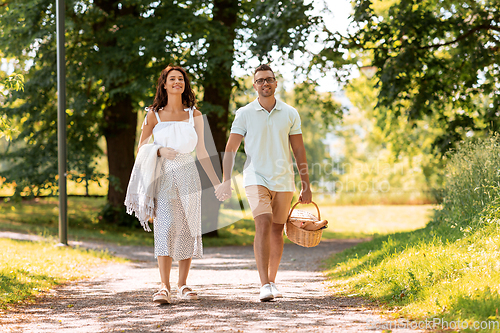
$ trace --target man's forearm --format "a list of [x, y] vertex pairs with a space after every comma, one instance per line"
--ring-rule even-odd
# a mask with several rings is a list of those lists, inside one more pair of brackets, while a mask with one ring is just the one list
[[227, 151], [224, 153], [223, 164], [223, 181], [226, 181], [231, 180], [232, 173], [234, 165], [234, 163], [236, 152], [231, 151]]
[[205, 172], [214, 186], [220, 184], [220, 181], [215, 171], [211, 160], [210, 157], [205, 149], [201, 150], [198, 154], [198, 149], [197, 152], [198, 159]]
[[310, 189], [310, 185], [308, 167], [306, 156], [305, 149], [296, 149], [296, 151], [294, 151], [295, 158], [297, 165], [298, 172], [301, 179], [302, 189]]
[[297, 165], [297, 166], [301, 180], [302, 189], [310, 189], [310, 182], [309, 178], [308, 167], [307, 162], [301, 162], [303, 163], [298, 162]]

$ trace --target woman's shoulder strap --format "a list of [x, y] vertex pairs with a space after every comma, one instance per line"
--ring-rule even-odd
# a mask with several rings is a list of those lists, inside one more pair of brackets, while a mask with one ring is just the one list
[[146, 126], [148, 123], [148, 116], [150, 109], [151, 108], [147, 107], [145, 108], [146, 114], [144, 118], [143, 125], [142, 123], [141, 130], [142, 130], [144, 126]]
[[153, 110], [154, 113], [159, 124], [161, 122], [160, 118], [158, 114], [158, 112]]

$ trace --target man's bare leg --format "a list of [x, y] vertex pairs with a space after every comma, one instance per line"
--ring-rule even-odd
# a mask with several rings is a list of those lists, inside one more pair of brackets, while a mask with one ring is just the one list
[[254, 218], [255, 222], [254, 254], [255, 256], [257, 268], [260, 278], [262, 286], [270, 282], [268, 272], [269, 272], [270, 252], [270, 245], [272, 218], [272, 214], [263, 214]]
[[270, 251], [268, 272], [269, 282], [275, 282], [275, 280], [281, 259], [283, 251], [283, 243], [284, 245], [283, 234], [284, 224], [272, 223], [270, 237]]

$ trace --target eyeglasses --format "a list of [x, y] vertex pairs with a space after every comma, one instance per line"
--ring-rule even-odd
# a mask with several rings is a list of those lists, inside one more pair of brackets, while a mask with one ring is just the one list
[[264, 82], [265, 81], [270, 84], [275, 82], [276, 81], [275, 77], [269, 77], [265, 79], [260, 78], [262, 79], [255, 80], [255, 83], [258, 85], [262, 85]]

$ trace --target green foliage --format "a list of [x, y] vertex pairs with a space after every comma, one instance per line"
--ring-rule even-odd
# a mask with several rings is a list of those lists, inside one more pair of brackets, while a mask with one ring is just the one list
[[251, 17], [243, 23], [243, 30], [251, 29], [251, 36], [248, 42], [251, 50], [263, 62], [269, 62], [274, 59], [270, 56], [271, 51], [282, 50], [286, 56], [296, 51], [307, 53], [305, 36], [312, 35], [316, 33], [321, 22], [320, 17], [309, 14], [313, 7], [312, 2], [305, 4], [304, 1], [287, 1], [283, 2], [278, 0], [266, 1], [254, 1], [241, 2], [247, 12], [251, 13]]
[[[378, 69], [376, 75], [378, 88], [379, 121], [388, 121], [402, 117], [407, 118], [413, 130], [419, 127], [417, 121], [424, 120], [430, 126], [444, 129], [433, 139], [433, 145], [442, 154], [472, 131], [480, 136], [484, 133], [498, 131], [500, 124], [498, 117], [500, 106], [500, 98], [497, 92], [499, 83], [498, 66], [500, 60], [498, 38], [500, 14], [496, 0], [476, 1], [403, 0], [392, 2], [390, 8], [382, 8], [379, 1], [359, 0], [355, 2], [351, 33], [345, 36], [332, 32], [326, 43], [327, 47], [316, 57], [315, 62], [321, 68], [339, 68], [337, 75], [345, 80], [352, 65], [363, 66], [369, 62]], [[392, 142], [397, 142], [398, 138], [393, 138]]]
[[[361, 206], [357, 207], [347, 206], [335, 206], [328, 202], [323, 203], [318, 202], [322, 217], [329, 220], [329, 227], [323, 232], [323, 239], [335, 239], [369, 237], [375, 234], [387, 234], [395, 230], [402, 231], [411, 230], [425, 225], [429, 214], [432, 210], [432, 206]], [[101, 213], [102, 207], [106, 205], [106, 198], [94, 198], [68, 197], [68, 220], [69, 224], [68, 235], [71, 240], [88, 240], [106, 242], [124, 245], [130, 245], [153, 246], [153, 234], [144, 231], [137, 220], [133, 226], [121, 227], [104, 223]], [[0, 222], [0, 229], [40, 235], [50, 238], [56, 239], [58, 234], [58, 198], [42, 198], [33, 200], [18, 202], [10, 200], [0, 203], [0, 214], [3, 218]], [[232, 223], [242, 216], [236, 199], [229, 207], [225, 203], [220, 212], [219, 225], [226, 227], [219, 229], [219, 238], [204, 238], [204, 246], [247, 245], [253, 243], [254, 229], [254, 222], [250, 219], [244, 219]], [[301, 208], [316, 213], [313, 206], [306, 205]]]
[[[0, 212], [4, 219], [15, 223], [28, 225], [28, 228], [35, 228], [37, 225], [43, 227], [52, 227], [56, 228], [58, 224], [58, 198], [50, 198], [17, 201], [10, 199], [6, 199], [0, 206]], [[87, 228], [91, 229], [97, 226], [100, 227], [98, 214], [105, 202], [102, 198], [95, 198], [69, 197], [68, 204], [68, 220], [70, 229], [75, 228]]]
[[[21, 1], [9, 4], [0, 10], [0, 14], [5, 25], [0, 37], [3, 53], [20, 58], [19, 67], [24, 66], [28, 60], [34, 62], [26, 76], [24, 93], [11, 93], [2, 111], [8, 118], [13, 120], [20, 129], [19, 134], [13, 138], [13, 143], [8, 150], [2, 153], [2, 159], [9, 162], [1, 174], [6, 177], [6, 183], [15, 183], [17, 196], [24, 191], [32, 195], [47, 194], [54, 193], [57, 189], [57, 146], [56, 67], [55, 38], [51, 38], [55, 34], [54, 7], [49, 1], [32, 2], [28, 4]], [[67, 115], [68, 167], [72, 173], [85, 174], [89, 180], [97, 180], [101, 175], [95, 172], [94, 158], [101, 153], [97, 143], [98, 137], [95, 132], [97, 120], [92, 113], [96, 108], [87, 94], [80, 94], [79, 88], [84, 80], [83, 73], [70, 65], [74, 63], [70, 61], [68, 68], [68, 106]], [[83, 82], [87, 89], [90, 94], [90, 83]], [[22, 26], [16, 22], [26, 22]]]
[[304, 116], [317, 121], [314, 125], [314, 128], [323, 134], [326, 134], [331, 127], [335, 124], [337, 120], [343, 116], [345, 110], [330, 92], [322, 93], [318, 92], [318, 83], [310, 81], [306, 81], [294, 86], [293, 93], [293, 101], [292, 105], [302, 112]]
[[[120, 226], [108, 223], [102, 218], [102, 211], [106, 208], [106, 213], [111, 211], [107, 206], [105, 198], [94, 198], [68, 197], [68, 237], [72, 240], [92, 240], [131, 245], [146, 245], [151, 246], [153, 242], [151, 233], [144, 232], [138, 221], [134, 217], [135, 223], [131, 224], [128, 219], [128, 226]], [[37, 198], [33, 200], [23, 200], [19, 202], [9, 199], [0, 204], [0, 213], [4, 218], [0, 223], [0, 229], [16, 231], [33, 234], [39, 234], [45, 237], [58, 237], [58, 199], [50, 198]], [[112, 216], [109, 220], [114, 221], [118, 217]]]
[[[66, 2], [66, 76], [68, 137], [68, 169], [77, 178], [96, 182], [100, 176], [93, 161], [104, 152], [96, 144], [102, 135], [106, 136], [109, 176], [120, 181], [110, 183], [108, 200], [116, 207], [121, 205], [134, 157], [137, 110], [152, 102], [155, 82], [160, 71], [170, 63], [184, 66], [191, 74], [198, 91], [203, 93], [202, 111], [207, 113], [218, 150], [225, 145], [226, 132], [230, 123], [228, 106], [233, 83], [230, 70], [236, 61], [245, 65], [249, 56], [257, 55], [264, 60], [272, 49], [283, 57], [297, 50], [305, 52], [305, 42], [319, 18], [307, 13], [313, 6], [301, 0], [282, 6], [280, 1], [209, 1], [205, 0], [173, 1], [132, 0], [123, 1], [74, 0]], [[20, 130], [9, 150], [1, 155], [9, 167], [2, 171], [7, 183], [15, 182], [19, 193], [27, 186], [35, 195], [44, 190], [54, 192], [56, 188], [57, 160], [56, 155], [56, 60], [55, 9], [54, 2], [49, 0], [19, 0], [0, 7], [0, 16], [3, 26], [0, 36], [0, 48], [5, 55], [18, 60], [16, 69], [22, 71], [30, 64], [26, 77], [25, 91], [22, 95], [13, 93], [2, 107], [2, 113], [16, 122]]]
[[19, 90], [23, 91], [24, 89], [24, 76], [21, 74], [14, 73], [5, 78], [1, 83], [4, 87], [5, 89], [10, 90], [14, 90], [19, 91]]
[[348, 293], [380, 300], [395, 310], [394, 318], [403, 316], [415, 320], [438, 318], [471, 322], [476, 321], [498, 320], [496, 311], [500, 294], [499, 284], [500, 278], [498, 263], [500, 258], [497, 250], [500, 245], [500, 229], [497, 222], [467, 234], [444, 227], [429, 227], [416, 231], [377, 237], [372, 241], [359, 245], [331, 258], [328, 262], [329, 276], [338, 292]]
[[[321, 192], [325, 190], [328, 184], [337, 179], [334, 170], [336, 166], [329, 153], [329, 147], [324, 141], [327, 135], [332, 129], [334, 125], [342, 115], [343, 110], [341, 106], [330, 93], [321, 93], [316, 90], [318, 84], [306, 81], [295, 85], [293, 91], [280, 93], [283, 100], [297, 109], [301, 118], [301, 126], [303, 139], [306, 152], [309, 171], [309, 178], [314, 192]], [[295, 179], [297, 184], [300, 184], [300, 176], [298, 171], [295, 167]]]
[[[11, 90], [19, 91], [20, 90], [24, 91], [24, 76], [21, 74], [13, 73], [4, 79], [0, 82], [4, 87], [4, 89]], [[0, 139], [5, 136], [9, 140], [11, 140], [14, 133], [18, 133], [16, 129], [12, 127], [10, 120], [4, 114], [0, 119]]]
[[442, 211], [436, 219], [435, 223], [440, 223], [453, 228], [467, 229], [476, 228], [482, 225], [482, 220], [479, 215], [486, 207], [490, 207], [492, 201], [497, 200], [500, 189], [500, 138], [497, 134], [487, 139], [474, 141], [470, 140], [462, 143], [454, 153], [448, 155], [449, 159], [446, 169], [446, 184], [443, 191], [444, 198]]
[[9, 121], [6, 116], [2, 116], [4, 117], [0, 117], [0, 138], [5, 137], [11, 140], [13, 135], [16, 131], [12, 127], [11, 123]]
[[410, 232], [377, 237], [372, 241], [357, 246], [331, 259], [329, 263], [331, 277], [338, 289], [347, 292], [378, 299], [398, 308], [396, 314], [420, 320], [440, 317], [446, 320], [460, 320], [471, 324], [475, 321], [498, 320], [498, 304], [500, 297], [500, 259], [498, 249], [500, 245], [500, 201], [498, 197], [500, 160], [497, 135], [489, 139], [463, 143], [449, 158], [443, 208], [425, 228]]
[[337, 171], [339, 175], [339, 180], [336, 184], [335, 189], [337, 193], [336, 202], [342, 203], [374, 204], [378, 203], [409, 204], [436, 202], [433, 192], [442, 186], [441, 160], [434, 155], [432, 143], [441, 130], [431, 126], [426, 126], [424, 121], [419, 122], [414, 130], [404, 117], [396, 118], [392, 117], [384, 118], [380, 117], [381, 112], [391, 112], [381, 107], [376, 107], [378, 90], [373, 80], [363, 76], [351, 80], [345, 88], [345, 95], [352, 105], [344, 115], [339, 125], [334, 128], [334, 133], [336, 140], [336, 157], [339, 161]]
[[99, 218], [108, 223], [111, 223], [117, 226], [131, 228], [142, 229], [142, 227], [135, 216], [127, 214], [125, 210], [120, 207], [117, 207], [107, 203], [103, 208], [99, 214]]

